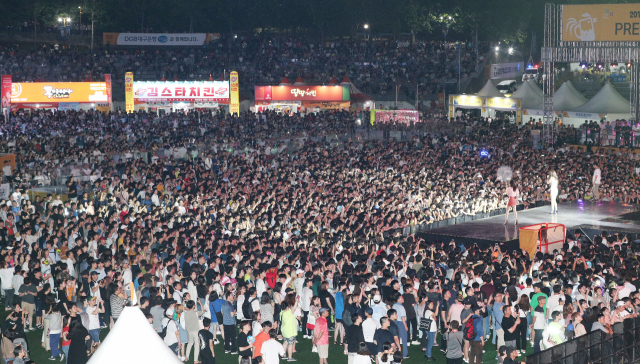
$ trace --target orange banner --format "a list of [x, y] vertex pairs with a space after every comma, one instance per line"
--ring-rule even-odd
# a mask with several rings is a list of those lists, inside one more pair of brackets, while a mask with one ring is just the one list
[[12, 83], [11, 90], [11, 103], [18, 103], [78, 102], [85, 103], [110, 102], [107, 90], [107, 84], [104, 82], [42, 82], [40, 83]]

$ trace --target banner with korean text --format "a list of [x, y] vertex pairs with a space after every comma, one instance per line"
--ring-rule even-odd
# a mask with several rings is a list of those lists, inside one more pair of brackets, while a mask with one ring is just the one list
[[134, 88], [133, 73], [128, 71], [125, 75], [125, 108], [127, 113], [130, 113], [134, 111], [134, 93], [133, 86]]
[[217, 40], [221, 37], [219, 33], [103, 33], [103, 44], [131, 46], [200, 46]]
[[2, 75], [1, 92], [1, 107], [4, 108], [10, 108], [11, 102], [12, 79], [12, 75]]
[[145, 82], [133, 82], [133, 93], [135, 102], [180, 102], [184, 101], [191, 102], [213, 102], [228, 103], [230, 95], [228, 81], [204, 81], [200, 82], [178, 81], [155, 81]]
[[229, 80], [231, 90], [229, 104], [230, 102], [229, 110], [232, 115], [234, 114], [239, 115], [239, 85], [238, 74], [237, 70], [230, 73], [230, 82]]

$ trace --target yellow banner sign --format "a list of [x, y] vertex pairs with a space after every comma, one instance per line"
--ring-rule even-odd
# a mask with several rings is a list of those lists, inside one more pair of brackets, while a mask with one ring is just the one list
[[562, 24], [561, 37], [562, 41], [640, 41], [640, 4], [599, 4], [595, 5], [562, 5]]
[[127, 113], [130, 113], [134, 111], [134, 101], [133, 78], [133, 73], [128, 71], [125, 75], [125, 108]]
[[451, 97], [453, 100], [453, 105], [456, 106], [466, 106], [481, 107], [482, 105], [482, 98], [478, 96], [456, 95]]
[[230, 112], [233, 116], [233, 114], [239, 115], [239, 89], [238, 72], [234, 71], [230, 73]]
[[487, 98], [486, 101], [486, 107], [491, 108], [510, 109], [514, 109], [514, 110], [518, 108], [519, 100], [507, 98], [493, 97], [495, 98]]

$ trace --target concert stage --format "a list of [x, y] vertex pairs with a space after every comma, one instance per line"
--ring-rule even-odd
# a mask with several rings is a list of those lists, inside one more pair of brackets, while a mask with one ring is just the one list
[[633, 212], [640, 214], [638, 205], [628, 205], [611, 202], [578, 201], [561, 203], [558, 207], [558, 214], [550, 214], [551, 209], [549, 205], [518, 212], [518, 225], [514, 226], [515, 219], [512, 212], [509, 216], [509, 223], [504, 226], [504, 215], [496, 216], [424, 231], [419, 234], [429, 241], [441, 241], [448, 242], [453, 239], [458, 243], [464, 243], [466, 247], [475, 242], [482, 246], [498, 243], [507, 243], [509, 250], [517, 247], [519, 227], [546, 222], [565, 224], [567, 233], [581, 228], [587, 236], [592, 237], [603, 230], [613, 233], [615, 232], [629, 234], [631, 239], [635, 239], [640, 232], [640, 222], [638, 218], [632, 220]]

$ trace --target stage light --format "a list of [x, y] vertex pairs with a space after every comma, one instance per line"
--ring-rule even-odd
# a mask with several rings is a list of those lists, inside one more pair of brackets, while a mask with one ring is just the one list
[[584, 62], [581, 62], [580, 65], [581, 68], [584, 69], [588, 66], [588, 63]]
[[511, 54], [513, 53], [513, 49], [511, 46], [508, 51], [510, 55]]
[[499, 46], [496, 46], [495, 49], [496, 52], [499, 52], [500, 49]]

